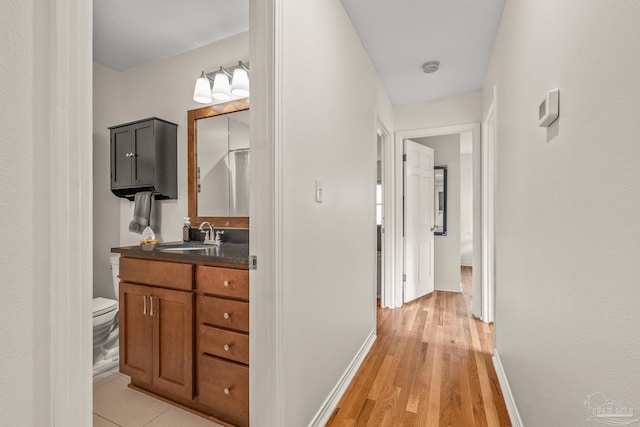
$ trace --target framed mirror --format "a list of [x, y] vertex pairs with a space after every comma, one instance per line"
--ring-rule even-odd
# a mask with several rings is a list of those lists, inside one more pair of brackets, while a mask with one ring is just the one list
[[249, 228], [249, 174], [250, 158], [249, 135], [249, 98], [220, 104], [204, 107], [188, 111], [188, 214], [193, 225], [199, 225], [206, 220], [217, 227]]
[[434, 181], [435, 213], [434, 218], [435, 218], [434, 235], [439, 235], [441, 236], [446, 235], [447, 231], [447, 166], [434, 166], [434, 172], [435, 176]]

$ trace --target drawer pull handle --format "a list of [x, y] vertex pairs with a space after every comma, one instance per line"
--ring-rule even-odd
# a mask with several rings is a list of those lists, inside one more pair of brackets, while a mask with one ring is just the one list
[[229, 351], [230, 350], [230, 346], [227, 344], [226, 343], [223, 347], [225, 351]]
[[229, 319], [231, 316], [230, 314], [225, 312], [223, 315], [223, 316], [225, 319]]
[[146, 315], [147, 313], [147, 295], [143, 296], [143, 315]]
[[229, 388], [224, 388], [223, 392], [224, 392], [225, 395], [230, 395], [231, 391]]
[[228, 280], [225, 280], [223, 283], [223, 284], [225, 287], [229, 287], [230, 283]]

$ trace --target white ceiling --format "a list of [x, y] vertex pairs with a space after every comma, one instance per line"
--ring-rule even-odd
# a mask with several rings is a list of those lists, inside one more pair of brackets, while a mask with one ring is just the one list
[[[443, 97], [481, 89], [505, 0], [341, 0], [351, 19], [393, 104], [402, 104]], [[440, 70], [432, 74], [424, 74], [421, 65], [430, 60], [440, 60]]]
[[249, 30], [249, 0], [94, 0], [94, 32], [93, 45], [95, 61], [117, 71], [123, 71], [156, 60], [173, 56], [245, 31]]
[[[341, 0], [351, 19], [393, 104], [401, 104], [438, 98], [481, 89], [505, 0], [395, 0]], [[94, 60], [119, 72], [153, 61], [175, 55], [247, 30], [249, 26], [249, 0], [94, 0]], [[425, 74], [420, 66], [428, 60], [440, 60], [440, 70], [432, 74]]]

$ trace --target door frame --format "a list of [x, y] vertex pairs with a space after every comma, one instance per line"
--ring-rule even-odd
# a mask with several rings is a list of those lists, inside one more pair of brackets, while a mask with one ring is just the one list
[[378, 116], [376, 134], [381, 136], [382, 152], [382, 180], [383, 210], [382, 237], [381, 241], [382, 267], [381, 299], [380, 303], [382, 308], [393, 308], [392, 301], [392, 288], [391, 284], [394, 276], [394, 256], [393, 233], [394, 223], [391, 219], [393, 218], [393, 148], [393, 139], [390, 133]]
[[482, 234], [483, 238], [482, 261], [483, 270], [482, 281], [482, 301], [481, 320], [485, 322], [494, 322], [495, 316], [495, 201], [496, 165], [496, 110], [496, 89], [494, 85], [492, 99], [483, 122], [482, 167]]
[[472, 276], [473, 302], [473, 316], [481, 317], [482, 248], [481, 233], [475, 230], [481, 230], [481, 144], [480, 123], [474, 122], [455, 125], [397, 131], [394, 138], [392, 163], [394, 167], [393, 176], [393, 210], [389, 219], [394, 225], [389, 236], [393, 243], [394, 252], [393, 265], [393, 277], [388, 286], [391, 297], [389, 306], [393, 308], [403, 307], [403, 267], [404, 263], [403, 210], [403, 140], [408, 139], [472, 132], [473, 148], [473, 222], [474, 229], [473, 242], [473, 272]]

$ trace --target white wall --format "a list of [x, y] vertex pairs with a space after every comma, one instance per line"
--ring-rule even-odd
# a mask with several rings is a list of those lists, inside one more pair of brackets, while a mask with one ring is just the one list
[[[590, 413], [582, 404], [588, 394], [599, 392], [628, 408], [640, 409], [640, 262], [640, 198], [638, 119], [640, 111], [640, 44], [640, 3], [631, 1], [604, 2], [596, 0], [568, 1], [543, 0], [532, 2], [507, 2], [484, 87], [486, 110], [495, 84], [497, 88], [497, 140], [496, 275], [496, 345], [524, 425], [584, 425]], [[537, 107], [548, 90], [560, 87], [560, 118], [548, 130], [537, 126]]]
[[[0, 338], [4, 344], [1, 352], [0, 375], [0, 412], [2, 416], [0, 426], [20, 425], [29, 426], [34, 425], [33, 410], [33, 395], [38, 384], [33, 371], [34, 308], [33, 303], [35, 287], [34, 278], [34, 197], [36, 193], [34, 186], [34, 153], [36, 145], [32, 123], [33, 118], [34, 74], [33, 5], [32, 1], [10, 0], [1, 3], [0, 9], [0, 73], [3, 77], [0, 81], [0, 195], [0, 236], [0, 274], [2, 278], [3, 297], [0, 301]], [[46, 227], [47, 221], [40, 225]]]
[[7, 0], [0, 4], [0, 108], [0, 213], [1, 217], [0, 266], [3, 294], [0, 304], [0, 338], [3, 344], [0, 354], [0, 426], [42, 426], [46, 425], [85, 426], [91, 423], [90, 288], [91, 274], [91, 143], [91, 59], [91, 3], [70, 0], [56, 2]]
[[[122, 123], [155, 116], [178, 124], [178, 198], [174, 200], [161, 200], [157, 203], [161, 229], [158, 237], [166, 241], [173, 241], [182, 239], [182, 218], [188, 215], [187, 186], [187, 110], [203, 107], [192, 99], [195, 80], [203, 69], [208, 72], [223, 66], [235, 65], [238, 60], [247, 60], [249, 56], [249, 33], [245, 32], [173, 57], [161, 60], [119, 73], [97, 66], [94, 83], [99, 90], [112, 89], [117, 92], [117, 82], [119, 78], [119, 105], [113, 98], [114, 94], [107, 100], [114, 109], [109, 109], [100, 104], [102, 98], [96, 98], [94, 104], [102, 111], [96, 111], [95, 118], [94, 135], [109, 136], [106, 127]], [[119, 200], [119, 226], [113, 220], [104, 234], [117, 235], [119, 240], [115, 246], [138, 244], [141, 235], [127, 231], [133, 214], [133, 202], [113, 196], [108, 189], [101, 188], [94, 193], [100, 198], [95, 204], [108, 205], [111, 199]], [[95, 169], [102, 170], [109, 167], [109, 156], [98, 158], [96, 153]], [[97, 257], [114, 245], [105, 241], [96, 243]], [[108, 257], [103, 259], [95, 267], [96, 275], [109, 266]], [[109, 183], [96, 181], [96, 186], [103, 186]]]
[[397, 105], [393, 106], [395, 129], [398, 131], [454, 125], [480, 122], [482, 118], [482, 91], [477, 91], [439, 99], [408, 104]]
[[93, 67], [94, 76], [93, 81], [93, 219], [93, 288], [95, 297], [116, 298], [113, 288], [110, 267], [110, 248], [120, 246], [120, 233], [121, 225], [120, 208], [121, 200], [112, 194], [110, 190], [110, 136], [108, 127], [124, 121], [121, 114], [121, 73], [112, 70], [94, 62]]
[[[392, 129], [391, 105], [383, 91], [372, 66], [339, 0], [284, 0], [281, 19], [282, 43], [282, 212], [282, 252], [277, 264], [281, 265], [283, 281], [282, 317], [284, 324], [284, 376], [286, 427], [308, 425], [369, 336], [376, 329], [375, 310], [376, 234], [374, 201], [376, 176], [376, 112], [380, 114], [388, 129]], [[314, 201], [315, 179], [323, 180], [324, 200], [321, 204]]]
[[412, 139], [418, 143], [434, 149], [434, 166], [447, 166], [447, 235], [435, 235], [434, 267], [435, 273], [434, 282], [436, 290], [461, 292], [460, 282], [461, 278], [460, 265], [460, 134], [446, 135]]
[[473, 194], [473, 154], [468, 151], [472, 150], [472, 132], [464, 132], [460, 134], [460, 233], [460, 264], [466, 266], [472, 266], [473, 248], [473, 205], [474, 201]]

